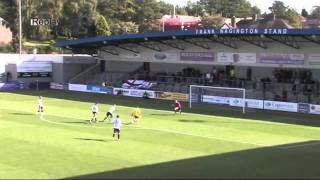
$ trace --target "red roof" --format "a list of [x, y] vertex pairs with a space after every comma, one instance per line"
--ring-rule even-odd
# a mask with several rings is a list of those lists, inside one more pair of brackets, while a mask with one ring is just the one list
[[161, 24], [163, 24], [171, 26], [175, 26], [188, 25], [193, 26], [198, 25], [201, 21], [200, 17], [188, 16], [174, 16], [176, 17], [168, 16], [164, 16], [160, 21]]

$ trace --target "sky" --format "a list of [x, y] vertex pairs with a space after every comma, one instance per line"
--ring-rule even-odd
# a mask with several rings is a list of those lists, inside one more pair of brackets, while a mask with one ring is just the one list
[[[291, 6], [289, 7], [296, 9], [299, 13], [304, 8], [309, 12], [311, 11], [312, 7], [317, 5], [320, 6], [320, 0], [281, 0], [286, 4], [284, 5]], [[272, 4], [274, 0], [247, 0], [254, 6], [255, 6], [259, 7], [262, 11], [262, 13], [265, 12], [269, 12], [268, 7], [270, 7]], [[188, 1], [189, 0], [161, 0], [168, 3], [180, 5], [186, 5]], [[196, 2], [198, 0], [191, 0], [192, 2]]]

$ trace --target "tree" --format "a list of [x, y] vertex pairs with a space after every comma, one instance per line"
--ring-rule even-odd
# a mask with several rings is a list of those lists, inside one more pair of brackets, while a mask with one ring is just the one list
[[297, 12], [293, 9], [288, 9], [288, 12], [287, 10], [286, 15], [284, 19], [288, 20], [291, 25], [296, 28], [302, 28], [303, 25], [301, 21], [300, 20], [299, 13]]
[[320, 18], [320, 6], [316, 8], [312, 11], [311, 16], [311, 17], [316, 18]]
[[204, 28], [220, 28], [224, 23], [224, 18], [223, 18], [220, 16], [205, 16], [207, 17], [204, 17], [201, 19], [202, 25]]
[[96, 25], [96, 31], [97, 35], [109, 35], [111, 34], [111, 30], [109, 25], [104, 16], [103, 16], [99, 14], [97, 16], [95, 27]]
[[306, 19], [309, 15], [305, 8], [303, 8], [301, 12], [301, 16], [306, 17]]
[[1, 0], [1, 5], [2, 7], [0, 11], [0, 16], [8, 22], [7, 26], [9, 27], [13, 35], [13, 39], [11, 43], [11, 48], [14, 52], [18, 52], [19, 38], [19, 18], [18, 5], [18, 1], [14, 0]]
[[205, 10], [206, 12], [203, 14], [210, 15], [215, 15], [219, 14], [224, 17], [229, 17], [229, 18], [233, 16], [240, 17], [244, 17], [251, 16], [254, 14], [253, 10], [257, 10], [259, 8], [252, 9], [252, 7], [250, 3], [246, 0], [200, 0], [199, 3]]
[[260, 16], [261, 15], [261, 11], [257, 6], [253, 6], [251, 9], [252, 13], [255, 15]]
[[112, 28], [113, 34], [122, 34], [126, 33], [124, 34], [131, 33], [137, 33], [139, 30], [139, 26], [133, 22], [129, 21], [130, 22], [123, 22], [119, 21], [121, 22], [116, 22], [114, 23]]
[[289, 21], [289, 22], [293, 27], [300, 28], [302, 27], [302, 23], [300, 20], [299, 13], [294, 9], [290, 8], [290, 7], [285, 5], [282, 1], [275, 1], [270, 9], [276, 16], [276, 18], [281, 18]]
[[288, 6], [285, 6], [284, 2], [280, 1], [274, 1], [274, 3], [273, 3], [271, 8], [270, 8], [272, 12], [277, 16], [275, 17], [281, 18], [285, 18], [288, 10], [289, 9]]

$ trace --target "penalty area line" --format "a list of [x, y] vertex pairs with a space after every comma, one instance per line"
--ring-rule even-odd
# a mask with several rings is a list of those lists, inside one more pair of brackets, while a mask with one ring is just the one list
[[[53, 124], [66, 126], [77, 127], [88, 127], [92, 128], [90, 127], [99, 128], [103, 128], [105, 127], [93, 126], [83, 126], [71, 124], [69, 124], [58, 122], [48, 120], [42, 116], [39, 116], [40, 120], [44, 121], [45, 122]], [[90, 125], [89, 123], [88, 125]]]

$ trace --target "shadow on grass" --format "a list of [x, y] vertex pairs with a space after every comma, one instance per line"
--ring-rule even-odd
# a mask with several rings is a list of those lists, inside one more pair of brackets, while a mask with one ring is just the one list
[[178, 121], [186, 123], [206, 123], [209, 121], [201, 120], [193, 120], [183, 119], [179, 119]]
[[72, 121], [74, 122], [66, 121], [65, 121], [61, 123], [75, 124], [89, 124], [89, 120], [84, 120], [86, 121]]
[[87, 138], [74, 138], [74, 139], [86, 141], [91, 141], [102, 142], [106, 142], [110, 140], [99, 139]]
[[[184, 112], [197, 113], [197, 114], [212, 115], [224, 117], [237, 118], [241, 118], [251, 120], [258, 120], [291, 124], [303, 125], [316, 127], [320, 127], [320, 121], [318, 115], [305, 114], [299, 113], [294, 113], [277, 111], [257, 110], [248, 110], [247, 114], [242, 114], [242, 109], [236, 107], [202, 104], [195, 104], [192, 109], [184, 108]], [[141, 108], [160, 110], [172, 111], [172, 106], [171, 108], [172, 101], [153, 99], [149, 99], [139, 98], [120, 96], [108, 95], [96, 93], [90, 93], [76, 92], [56, 90], [47, 90], [43, 91], [22, 91], [12, 92], [12, 93], [24, 95], [36, 96], [35, 98], [40, 95], [46, 98], [53, 98], [69, 100], [74, 101], [87, 102], [91, 103], [96, 102], [100, 104], [116, 104], [122, 106], [132, 107], [136, 107], [137, 105]], [[167, 114], [167, 116], [175, 115], [168, 112], [168, 113], [158, 113], [163, 116]], [[188, 102], [182, 102], [182, 107], [188, 107]], [[153, 114], [156, 115], [157, 113]]]
[[299, 179], [320, 178], [320, 172], [318, 166], [320, 159], [320, 151], [314, 150], [320, 148], [320, 144], [315, 144], [311, 141], [307, 142], [294, 144], [288, 144], [280, 147], [287, 147], [289, 148], [283, 149], [278, 146], [260, 148], [240, 151], [193, 158], [148, 165], [122, 169], [111, 171], [95, 173], [73, 177], [70, 179], [209, 179], [233, 178], [256, 179], [268, 179], [272, 178], [281, 179]]
[[36, 114], [28, 113], [11, 113], [9, 114], [20, 116], [32, 116]]
[[176, 114], [171, 113], [173, 114], [169, 113], [170, 114], [166, 113], [154, 113], [150, 115], [157, 116], [173, 116]]

